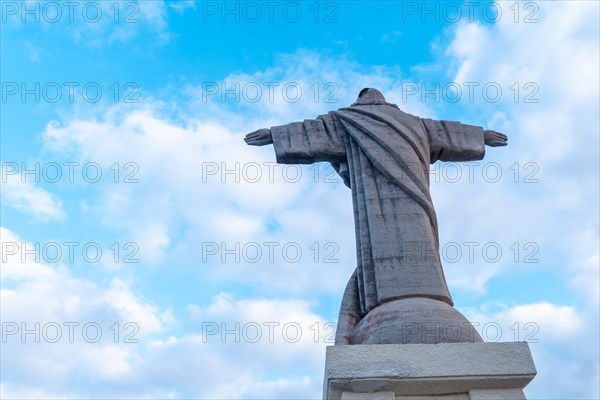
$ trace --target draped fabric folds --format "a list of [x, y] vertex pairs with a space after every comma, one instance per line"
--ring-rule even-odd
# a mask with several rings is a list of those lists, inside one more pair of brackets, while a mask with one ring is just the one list
[[406, 113], [381, 98], [361, 104], [357, 104], [308, 120], [270, 128], [278, 163], [305, 164], [324, 161], [330, 162], [352, 191], [356, 234], [357, 268], [347, 288], [355, 295], [345, 296], [345, 301], [356, 303], [344, 305], [360, 318], [382, 302], [408, 297], [429, 297], [453, 304], [444, 276], [439, 255], [438, 230], [436, 216], [429, 190], [429, 164], [438, 161], [462, 161], [481, 160], [485, 154], [483, 128], [454, 122], [423, 119]]

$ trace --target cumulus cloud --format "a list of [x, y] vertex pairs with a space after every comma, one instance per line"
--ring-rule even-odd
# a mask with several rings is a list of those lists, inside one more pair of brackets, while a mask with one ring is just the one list
[[[239, 299], [229, 293], [221, 293], [213, 298], [212, 302], [206, 307], [188, 306], [190, 322], [200, 334], [195, 340], [198, 355], [209, 355], [212, 361], [221, 363], [225, 360], [236, 360], [236, 366], [230, 366], [229, 377], [222, 377], [215, 386], [201, 390], [201, 381], [196, 387], [209, 397], [260, 398], [315, 398], [319, 396], [318, 385], [322, 378], [325, 346], [333, 341], [333, 327], [311, 310], [311, 304], [300, 300]], [[173, 339], [154, 344], [163, 347], [177, 346], [181, 342], [191, 342], [191, 337], [180, 340]], [[284, 369], [289, 372], [284, 379], [273, 371]], [[233, 384], [220, 381], [236, 376]], [[253, 363], [250, 371], [244, 367], [245, 361]]]
[[[324, 358], [324, 346], [332, 340], [333, 327], [311, 309], [311, 303], [299, 300], [239, 299], [228, 293], [221, 293], [206, 306], [189, 305], [185, 314], [177, 322], [168, 310], [162, 311], [133, 293], [130, 285], [116, 278], [103, 288], [92, 281], [74, 276], [64, 267], [54, 268], [42, 262], [36, 262], [20, 251], [7, 256], [3, 251], [1, 288], [3, 397], [14, 398], [79, 397], [90, 394], [90, 381], [95, 383], [94, 396], [135, 398], [178, 397], [211, 398], [318, 398]], [[11, 231], [2, 228], [2, 245], [24, 241]], [[162, 337], [166, 330], [179, 324], [185, 327], [185, 332]], [[281, 368], [289, 372], [282, 378], [276, 371]]]
[[135, 357], [134, 342], [162, 331], [169, 321], [168, 312], [162, 312], [133, 293], [129, 284], [115, 278], [105, 288], [90, 280], [76, 277], [62, 265], [54, 267], [41, 260], [36, 260], [37, 255], [25, 251], [35, 248], [34, 244], [24, 240], [6, 228], [1, 228], [2, 261], [0, 267], [2, 284], [1, 297], [2, 334], [3, 394], [8, 397], [19, 395], [41, 397], [54, 393], [66, 395], [76, 390], [77, 382], [92, 376], [108, 382], [129, 371]]
[[[7, 28], [19, 29], [24, 22], [43, 32], [48, 29], [52, 29], [60, 35], [74, 42], [89, 47], [104, 47], [116, 43], [130, 42], [145, 33], [153, 35], [156, 39], [153, 43], [166, 44], [171, 39], [167, 28], [168, 8], [165, 1], [127, 1], [119, 0], [114, 2], [67, 3], [55, 2], [50, 4], [45, 3], [25, 2], [21, 4], [7, 5], [5, 10], [5, 21]], [[40, 49], [28, 43], [24, 48], [27, 52], [31, 61], [38, 61]], [[188, 1], [186, 5], [170, 6], [180, 12], [191, 7]]]
[[526, 389], [527, 398], [553, 398], [567, 396], [574, 398], [593, 398], [598, 390], [598, 348], [595, 344], [598, 336], [597, 320], [591, 318], [589, 310], [579, 309], [571, 305], [559, 305], [544, 301], [535, 303], [510, 306], [499, 302], [485, 303], [477, 309], [463, 309], [464, 313], [474, 325], [485, 341], [527, 341], [529, 345], [538, 374]]
[[26, 317], [36, 321], [77, 320], [112, 317], [116, 321], [133, 321], [147, 334], [160, 331], [163, 325], [161, 321], [163, 317], [154, 306], [145, 303], [131, 291], [130, 285], [118, 279], [113, 279], [107, 287], [102, 288], [92, 281], [75, 277], [64, 265], [52, 266], [46, 263], [39, 251], [35, 252], [27, 251], [40, 247], [21, 238], [7, 228], [0, 228], [2, 235], [2, 273], [3, 289], [3, 318], [21, 320]]
[[[22, 165], [11, 165], [3, 164], [1, 168], [2, 178], [2, 188], [1, 195], [3, 204], [30, 215], [37, 221], [47, 222], [51, 221], [62, 220], [66, 218], [61, 199], [57, 196], [37, 186], [32, 182], [39, 182], [41, 173], [38, 162], [35, 175], [24, 175], [22, 168]], [[32, 166], [25, 166], [32, 169]]]

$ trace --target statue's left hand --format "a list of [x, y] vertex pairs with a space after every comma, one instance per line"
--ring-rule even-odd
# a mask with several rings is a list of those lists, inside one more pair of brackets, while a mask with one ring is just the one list
[[273, 143], [272, 135], [271, 134], [270, 129], [260, 129], [246, 135], [244, 139], [248, 145], [261, 146], [267, 145]]
[[484, 130], [484, 141], [485, 145], [487, 145], [491, 147], [506, 146], [507, 144], [507, 140], [508, 140], [507, 136], [501, 133], [491, 130]]

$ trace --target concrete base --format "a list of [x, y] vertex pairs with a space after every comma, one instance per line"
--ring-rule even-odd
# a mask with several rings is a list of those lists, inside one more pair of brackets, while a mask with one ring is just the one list
[[330, 400], [456, 400], [525, 399], [523, 388], [537, 375], [528, 344], [524, 342], [507, 343], [450, 343], [428, 344], [386, 344], [331, 346], [327, 349], [323, 399]]

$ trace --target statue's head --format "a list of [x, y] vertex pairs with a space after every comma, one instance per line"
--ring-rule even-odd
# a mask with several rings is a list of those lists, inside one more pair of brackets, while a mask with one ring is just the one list
[[379, 90], [371, 88], [365, 88], [358, 93], [358, 98], [360, 99], [375, 98], [379, 98], [385, 100], [385, 99]]
[[396, 107], [396, 105], [388, 103], [385, 99], [383, 95], [379, 90], [372, 88], [365, 88], [360, 91], [356, 102], [352, 104], [352, 106], [359, 105], [382, 105], [384, 104], [394, 106]]

